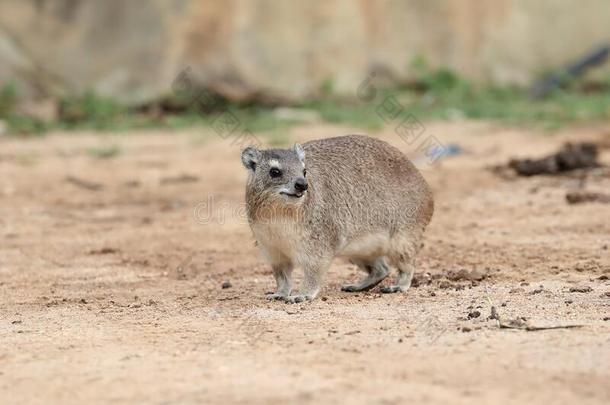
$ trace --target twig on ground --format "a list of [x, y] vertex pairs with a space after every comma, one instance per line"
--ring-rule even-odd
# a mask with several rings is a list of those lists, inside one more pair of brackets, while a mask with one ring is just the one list
[[528, 331], [537, 331], [557, 329], [566, 329], [579, 328], [585, 326], [583, 325], [572, 324], [564, 325], [536, 326], [530, 324], [522, 318], [518, 318], [505, 322], [500, 321], [499, 324], [500, 329], [516, 329]]

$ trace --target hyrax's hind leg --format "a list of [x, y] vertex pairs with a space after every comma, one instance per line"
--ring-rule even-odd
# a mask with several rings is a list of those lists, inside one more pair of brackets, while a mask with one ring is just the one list
[[411, 284], [415, 268], [413, 262], [397, 262], [398, 276], [395, 285], [382, 286], [380, 290], [383, 293], [394, 293], [408, 290]]
[[387, 277], [389, 270], [387, 265], [383, 257], [380, 257], [370, 262], [362, 261], [355, 261], [354, 263], [361, 269], [368, 273], [366, 277], [356, 284], [350, 284], [342, 286], [340, 290], [347, 292], [351, 292], [368, 291], [377, 285]]
[[398, 276], [395, 285], [384, 286], [379, 290], [383, 293], [394, 293], [403, 291], [407, 291], [411, 284], [415, 268], [414, 263], [416, 255], [420, 248], [420, 244], [421, 234], [416, 233], [407, 236], [397, 235], [392, 242], [393, 246], [393, 253], [390, 254], [390, 261], [398, 268]]

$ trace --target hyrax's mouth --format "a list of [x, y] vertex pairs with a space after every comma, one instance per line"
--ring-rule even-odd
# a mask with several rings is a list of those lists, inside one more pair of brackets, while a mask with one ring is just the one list
[[304, 193], [302, 192], [295, 191], [294, 193], [284, 192], [286, 191], [281, 191], [280, 194], [285, 195], [291, 198], [300, 198], [302, 197]]

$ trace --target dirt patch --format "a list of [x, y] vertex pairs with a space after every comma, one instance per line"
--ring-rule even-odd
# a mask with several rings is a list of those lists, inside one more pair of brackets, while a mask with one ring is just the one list
[[546, 174], [555, 174], [572, 170], [586, 168], [593, 168], [599, 165], [597, 161], [598, 153], [598, 149], [597, 145], [587, 142], [574, 144], [566, 143], [558, 152], [539, 159], [513, 159], [509, 162], [509, 166], [516, 171], [518, 175], [527, 176]]
[[[432, 166], [390, 130], [377, 134], [412, 156], [435, 191], [436, 211], [418, 261], [416, 283], [406, 294], [383, 295], [377, 290], [355, 294], [340, 292], [341, 285], [361, 277], [354, 266], [338, 259], [332, 266], [319, 300], [298, 306], [264, 300], [264, 293], [274, 288], [273, 276], [255, 247], [243, 213], [244, 175], [237, 148], [207, 133], [137, 134], [112, 138], [122, 153], [109, 159], [94, 159], [86, 151], [106, 141], [108, 136], [59, 134], [35, 140], [1, 139], [0, 164], [0, 397], [8, 403], [174, 402], [187, 403], [351, 402], [361, 403], [607, 403], [610, 399], [610, 356], [608, 312], [610, 263], [610, 205], [597, 202], [568, 205], [564, 195], [580, 187], [579, 176], [501, 177], [487, 169], [517, 155], [545, 156], [569, 141], [601, 142], [607, 129], [589, 128], [554, 135], [507, 130], [483, 124], [427, 125], [427, 129], [445, 143], [457, 144], [470, 153], [447, 158]], [[354, 132], [333, 126], [308, 126], [291, 130], [290, 139], [299, 141]], [[597, 193], [610, 189], [610, 177], [591, 174], [586, 186]], [[607, 150], [600, 150], [598, 161], [604, 165], [610, 162]], [[512, 328], [499, 328], [499, 321]]]

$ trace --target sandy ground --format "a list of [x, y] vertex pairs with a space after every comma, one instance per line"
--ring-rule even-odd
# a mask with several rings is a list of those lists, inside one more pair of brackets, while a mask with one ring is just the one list
[[[375, 134], [413, 156], [435, 191], [436, 211], [418, 262], [418, 286], [401, 295], [382, 295], [375, 291], [355, 295], [341, 292], [340, 285], [361, 277], [351, 264], [338, 260], [333, 264], [320, 297], [312, 303], [292, 305], [264, 300], [264, 294], [275, 286], [269, 269], [258, 253], [245, 220], [242, 201], [245, 176], [239, 158], [239, 148], [204, 131], [123, 135], [55, 134], [35, 140], [0, 139], [0, 403], [277, 403], [287, 401], [299, 403], [345, 402], [354, 403], [608, 403], [610, 399], [610, 219], [610, 203], [566, 204], [565, 195], [570, 189], [610, 190], [610, 176], [606, 168], [567, 176], [520, 178], [500, 176], [489, 168], [514, 156], [536, 156], [553, 151], [567, 139], [609, 142], [610, 128], [598, 127], [566, 130], [556, 135], [502, 128], [483, 123], [433, 124], [426, 129], [447, 144], [456, 142], [467, 152], [431, 166], [390, 130]], [[503, 321], [524, 317], [533, 326], [583, 325], [579, 328], [532, 331], [499, 328], [496, 320], [488, 320], [492, 304]], [[289, 131], [292, 141], [345, 134], [350, 129], [330, 126], [307, 126]], [[89, 150], [117, 144], [122, 154], [108, 159], [94, 158]], [[610, 149], [603, 149], [602, 160], [610, 164]], [[220, 288], [228, 280], [233, 287]]]

